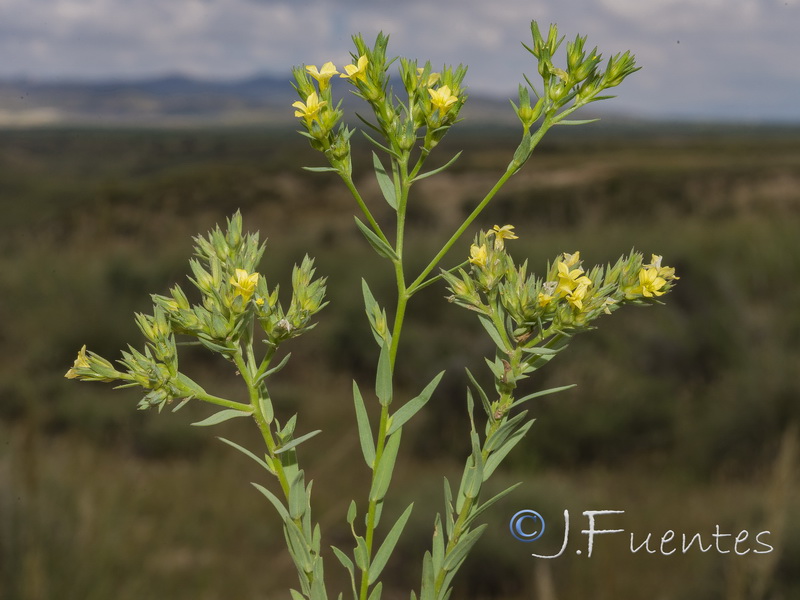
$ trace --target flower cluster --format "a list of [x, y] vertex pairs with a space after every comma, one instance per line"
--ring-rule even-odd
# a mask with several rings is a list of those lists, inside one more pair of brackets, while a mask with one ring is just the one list
[[476, 312], [498, 347], [500, 357], [493, 367], [499, 385], [511, 385], [547, 359], [543, 358], [562, 347], [569, 336], [591, 328], [592, 322], [602, 315], [609, 314], [625, 304], [647, 304], [671, 290], [676, 278], [674, 268], [663, 266], [661, 256], [653, 255], [650, 264], [644, 264], [642, 255], [635, 252], [606, 267], [596, 266], [587, 271], [583, 266], [579, 252], [561, 254], [547, 266], [545, 277], [527, 274], [527, 262], [517, 266], [506, 250], [505, 240], [517, 239], [512, 226], [505, 225], [477, 235], [470, 249], [469, 272], [461, 268], [455, 272], [442, 272], [451, 292], [450, 301]]
[[343, 125], [336, 134], [333, 129], [342, 117], [342, 112], [332, 99], [330, 80], [336, 75], [349, 81], [354, 87], [354, 93], [370, 104], [377, 121], [376, 127], [383, 135], [393, 152], [400, 154], [408, 151], [417, 144], [420, 129], [425, 129], [422, 146], [426, 153], [432, 149], [456, 120], [461, 107], [466, 99], [462, 84], [466, 69], [461, 66], [455, 68], [445, 67], [439, 72], [432, 72], [430, 62], [419, 68], [416, 61], [400, 59], [400, 75], [408, 96], [407, 106], [399, 103], [389, 86], [388, 65], [394, 60], [388, 60], [385, 53], [389, 37], [379, 34], [373, 47], [368, 47], [360, 36], [353, 37], [357, 51], [352, 55], [353, 64], [345, 65], [341, 73], [331, 61], [319, 68], [314, 65], [294, 69], [295, 87], [301, 99], [293, 104], [295, 116], [302, 120], [313, 147], [325, 153], [334, 169], [349, 172], [350, 166], [348, 160], [350, 131]]
[[239, 347], [240, 340], [252, 336], [252, 324], [257, 320], [266, 336], [265, 341], [271, 348], [314, 327], [313, 316], [325, 306], [325, 278], [314, 279], [313, 260], [306, 256], [299, 267], [295, 266], [292, 279], [293, 294], [288, 311], [284, 311], [278, 299], [278, 287], [269, 291], [265, 277], [255, 271], [266, 247], [259, 242], [257, 234], [242, 234], [241, 214], [237, 213], [229, 221], [225, 232], [218, 227], [205, 238], [195, 237], [195, 259], [189, 261], [193, 275], [190, 280], [200, 293], [200, 303], [192, 304], [181, 287], [177, 285], [170, 290], [170, 296], [153, 294], [153, 315], [136, 314], [136, 323], [148, 341], [143, 353], [130, 347], [119, 363], [126, 369], [119, 371], [107, 360], [82, 348], [74, 364], [65, 377], [91, 381], [124, 381], [123, 386], [139, 386], [148, 391], [139, 408], [161, 407], [175, 399], [191, 397], [201, 390], [191, 380], [179, 373], [175, 334], [191, 336], [208, 349], [230, 357]]
[[567, 43], [566, 54], [567, 62], [565, 70], [553, 65], [553, 58], [562, 42], [556, 25], [551, 25], [545, 39], [541, 33], [536, 22], [531, 22], [532, 46], [524, 46], [537, 60], [537, 67], [543, 86], [541, 94], [530, 84], [538, 100], [532, 104], [528, 87], [519, 85], [519, 105], [512, 103], [525, 131], [529, 130], [536, 121], [544, 115], [552, 120], [561, 108], [573, 103], [561, 116], [566, 116], [574, 110], [588, 103], [610, 97], [600, 95], [602, 91], [617, 86], [629, 75], [637, 70], [634, 57], [628, 52], [612, 56], [608, 61], [604, 70], [599, 69], [602, 58], [596, 47], [589, 52], [584, 51], [586, 36], [576, 36], [575, 40]]

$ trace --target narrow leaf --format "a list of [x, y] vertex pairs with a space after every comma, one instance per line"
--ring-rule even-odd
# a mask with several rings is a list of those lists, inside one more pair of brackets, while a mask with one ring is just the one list
[[338, 169], [331, 167], [301, 167], [305, 170], [311, 172], [338, 172]]
[[393, 261], [398, 260], [398, 257], [394, 250], [385, 242], [379, 237], [357, 217], [354, 217], [357, 226], [369, 243], [378, 254]]
[[479, 315], [479, 319], [481, 323], [499, 349], [504, 352], [509, 351], [506, 343], [492, 321], [486, 315]]
[[[384, 145], [379, 142], [362, 130], [361, 132], [364, 137], [370, 142], [378, 148], [390, 155], [398, 159], [400, 159], [399, 155], [388, 147]], [[368, 122], [357, 114], [358, 117], [365, 123], [377, 131], [381, 131], [373, 125]]]
[[370, 566], [369, 583], [371, 585], [376, 581], [388, 561], [407, 522], [413, 509], [413, 502], [398, 519], [389, 532], [375, 555]]
[[[365, 311], [371, 326], [371, 330], [377, 344], [380, 346], [384, 343], [384, 339], [377, 331], [376, 315], [382, 314], [380, 307], [374, 297], [365, 279], [362, 278], [362, 294], [364, 299]], [[387, 331], [387, 338], [391, 338]]]
[[256, 483], [251, 482], [251, 484], [269, 500], [273, 505], [277, 511], [284, 521], [289, 520], [289, 516], [288, 512], [285, 507], [277, 497], [271, 492], [262, 486]]
[[309, 554], [309, 547], [304, 535], [293, 521], [289, 520], [284, 522], [284, 532], [287, 540], [288, 548], [296, 565], [306, 573], [310, 572], [313, 568]]
[[445, 509], [445, 525], [448, 539], [452, 538], [452, 531], [454, 523], [453, 519], [452, 493], [448, 479], [444, 476], [444, 487]]
[[432, 563], [434, 571], [437, 572], [441, 569], [444, 558], [445, 550], [444, 537], [442, 529], [441, 519], [438, 513], [435, 520], [432, 542]]
[[486, 482], [505, 457], [524, 436], [533, 424], [535, 420], [531, 420], [514, 433], [502, 446], [488, 457], [484, 469], [484, 480]]
[[217, 436], [217, 439], [230, 446], [236, 449], [252, 459], [269, 472], [274, 474], [274, 472], [265, 461], [250, 451], [243, 447], [225, 438]]
[[382, 592], [382, 582], [379, 582], [370, 594], [368, 600], [380, 600]]
[[391, 480], [396, 458], [399, 448], [402, 429], [396, 432], [389, 437], [385, 447], [383, 453], [378, 461], [369, 497], [371, 501], [378, 501], [382, 500], [388, 489]]
[[259, 383], [267, 378], [283, 369], [288, 362], [291, 356], [291, 353], [288, 353], [279, 363], [279, 364], [263, 373], [254, 383]]
[[528, 348], [522, 347], [521, 350], [526, 353], [531, 354], [543, 356], [544, 355], [553, 355], [559, 352], [562, 348], [555, 348], [557, 349], [542, 347], [532, 347]]
[[485, 448], [489, 453], [500, 447], [513, 432], [518, 424], [526, 417], [528, 411], [523, 411], [507, 420], [486, 440]]
[[348, 524], [352, 525], [357, 515], [357, 506], [354, 500], [351, 500], [348, 510], [346, 519]]
[[279, 449], [275, 450], [275, 454], [279, 454], [287, 451], [296, 447], [302, 443], [315, 436], [321, 432], [321, 430], [316, 430], [301, 436], [290, 441], [284, 445]]
[[387, 433], [390, 435], [396, 431], [416, 414], [429, 400], [439, 383], [444, 374], [443, 370], [427, 385], [419, 395], [409, 401], [399, 409], [395, 413], [392, 417], [391, 425]]
[[225, 409], [201, 421], [190, 424], [193, 426], [211, 426], [228, 420], [234, 418], [251, 416], [252, 412], [247, 412], [234, 409]]
[[436, 174], [448, 168], [459, 158], [463, 151], [459, 151], [452, 159], [442, 166], [417, 176], [412, 179], [412, 182], [415, 182], [431, 176]]
[[435, 600], [435, 591], [434, 572], [432, 562], [432, 557], [430, 552], [426, 551], [423, 558], [423, 565], [421, 585], [420, 596], [420, 600]]
[[375, 447], [369, 421], [364, 402], [356, 382], [353, 380], [353, 393], [356, 415], [360, 444], [365, 461], [370, 469], [374, 469], [375, 453]]
[[572, 126], [592, 123], [600, 120], [598, 117], [593, 119], [579, 120], [569, 120], [565, 119], [557, 122], [554, 124], [559, 125]]
[[305, 600], [305, 597], [300, 593], [293, 589], [290, 589], [290, 594], [292, 598], [292, 600]]
[[392, 371], [389, 347], [385, 342], [381, 348], [376, 375], [376, 383], [375, 390], [379, 401], [382, 406], [388, 406], [392, 400]]
[[516, 483], [505, 490], [499, 493], [473, 510], [469, 516], [465, 521], [464, 525], [468, 527], [473, 521], [490, 507], [521, 485], [521, 483]]
[[308, 502], [306, 495], [304, 479], [304, 472], [300, 470], [290, 486], [288, 501], [289, 514], [292, 520], [296, 520], [302, 518], [306, 511]]
[[373, 150], [373, 164], [379, 186], [388, 204], [395, 210], [397, 210], [397, 202], [394, 183], [391, 177], [389, 177], [380, 160], [377, 154]]
[[350, 577], [353, 594], [355, 599], [356, 595], [357, 596], [356, 592], [354, 574], [354, 566], [352, 561], [345, 553], [335, 546], [331, 546], [332, 549], [335, 555], [343, 566], [348, 570]]
[[492, 411], [488, 396], [481, 386], [478, 383], [476, 379], [473, 375], [469, 369], [465, 369], [468, 377], [473, 386], [478, 393], [480, 397], [485, 411], [488, 416], [492, 417]]
[[515, 407], [520, 404], [529, 400], [542, 396], [567, 390], [577, 386], [577, 384], [570, 384], [572, 385], [563, 386], [549, 389], [533, 393], [526, 396], [514, 402], [511, 406]]
[[454, 569], [466, 556], [477, 541], [487, 526], [485, 523], [462, 537], [450, 553], [446, 557], [443, 565], [443, 569], [449, 571]]
[[369, 567], [369, 555], [365, 540], [362, 536], [357, 536], [356, 541], [357, 541], [357, 545], [354, 551], [355, 563], [361, 571], [367, 571]]

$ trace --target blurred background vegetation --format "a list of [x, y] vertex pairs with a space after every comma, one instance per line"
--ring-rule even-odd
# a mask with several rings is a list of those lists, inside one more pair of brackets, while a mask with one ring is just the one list
[[[350, 498], [363, 498], [368, 484], [355, 440], [350, 380], [368, 383], [374, 374], [374, 349], [363, 313], [358, 279], [364, 274], [384, 305], [391, 296], [393, 281], [353, 226], [354, 205], [336, 177], [302, 172], [299, 166], [323, 164], [299, 135], [282, 128], [135, 130], [57, 128], [0, 132], [0, 596], [3, 600], [284, 598], [295, 577], [273, 509], [246, 482], [265, 480], [258, 467], [212, 437], [219, 434], [259, 448], [257, 435], [240, 419], [208, 431], [187, 426], [210, 412], [208, 406], [190, 406], [176, 414], [136, 413], [137, 392], [63, 380], [81, 344], [112, 358], [128, 343], [142, 345], [131, 314], [150, 310], [149, 294], [185, 281], [193, 237], [241, 208], [247, 228], [270, 238], [263, 270], [271, 284], [289, 281], [290, 267], [307, 252], [317, 257], [319, 273], [328, 276], [330, 301], [316, 331], [293, 344], [290, 364], [273, 383], [272, 394], [283, 417], [300, 412], [299, 430], [324, 429], [301, 452], [315, 486], [315, 516], [328, 531], [327, 543], [350, 548], [349, 534], [342, 524]], [[712, 127], [618, 123], [554, 131], [481, 219], [480, 226], [513, 223], [520, 237], [510, 251], [539, 271], [556, 253], [580, 250], [586, 265], [612, 260], [632, 247], [676, 267], [681, 280], [663, 307], [624, 310], [601, 322], [529, 383], [530, 390], [578, 382], [574, 390], [538, 400], [530, 407], [538, 421], [492, 487], [524, 482], [489, 517], [490, 526], [460, 578], [453, 599], [653, 598], [691, 600], [800, 598], [800, 488], [797, 477], [797, 424], [800, 417], [800, 128]], [[429, 545], [434, 511], [442, 510], [441, 473], [456, 479], [467, 448], [464, 365], [486, 376], [482, 357], [492, 352], [491, 343], [474, 317], [446, 302], [443, 286], [431, 286], [412, 305], [398, 363], [397, 380], [408, 398], [442, 368], [448, 372], [432, 402], [409, 428], [387, 515], [415, 500], [416, 508], [390, 573], [388, 599], [418, 584], [422, 550]], [[422, 183], [410, 212], [413, 260], [422, 266], [502, 172], [518, 135], [504, 128], [467, 128], [448, 137], [438, 154], [442, 163], [460, 148], [466, 152], [450, 171]], [[708, 543], [717, 524], [726, 532], [770, 530], [774, 552], [762, 555], [691, 551], [668, 556], [630, 553], [626, 535], [597, 539], [593, 557], [575, 556], [574, 547], [585, 547], [581, 510], [625, 509], [624, 517], [603, 523], [637, 535], [701, 532]], [[538, 544], [522, 544], [508, 535], [508, 518], [525, 507], [559, 519], [565, 508], [573, 517], [570, 552], [553, 561], [534, 561], [530, 552], [555, 553], [561, 542], [557, 524]], [[218, 395], [241, 395], [232, 369], [191, 350], [181, 364]], [[356, 179], [380, 214], [375, 177], [364, 169]], [[356, 165], [371, 165], [366, 144], [356, 142]], [[333, 556], [327, 562], [330, 580], [345, 585]], [[447, 264], [459, 263], [470, 241], [464, 240]]]

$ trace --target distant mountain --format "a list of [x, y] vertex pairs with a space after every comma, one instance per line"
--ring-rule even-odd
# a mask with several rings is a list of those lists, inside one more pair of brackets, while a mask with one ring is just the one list
[[[267, 75], [228, 81], [196, 79], [180, 75], [133, 80], [80, 81], [76, 80], [42, 81], [23, 79], [0, 80], [0, 127], [56, 125], [75, 125], [166, 126], [199, 125], [291, 124], [293, 117], [292, 102], [297, 101], [297, 95], [290, 83], [290, 75], [284, 77]], [[465, 108], [464, 116], [481, 115], [481, 121], [512, 123], [515, 118], [507, 102], [489, 98], [471, 96]]]

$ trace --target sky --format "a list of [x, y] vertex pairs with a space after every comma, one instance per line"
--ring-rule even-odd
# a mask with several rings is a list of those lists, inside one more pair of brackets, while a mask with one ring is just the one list
[[800, 121], [800, 0], [493, 0], [111, 0], [0, 0], [0, 78], [25, 77], [32, 79], [125, 79], [179, 73], [206, 78], [227, 79], [263, 74], [284, 75], [293, 64], [320, 64], [331, 59], [339, 66], [350, 62], [351, 33], [361, 32], [369, 41], [381, 30], [390, 35], [390, 54], [431, 60], [434, 65], [466, 63], [469, 67], [466, 83], [471, 93], [511, 97], [524, 74], [536, 75], [535, 63], [519, 42], [530, 42], [530, 21], [535, 18], [544, 28], [554, 21], [569, 40], [577, 34], [588, 35], [588, 47], [598, 46], [604, 56], [631, 49], [642, 69], [617, 88], [612, 110], [643, 117], [769, 121]]

